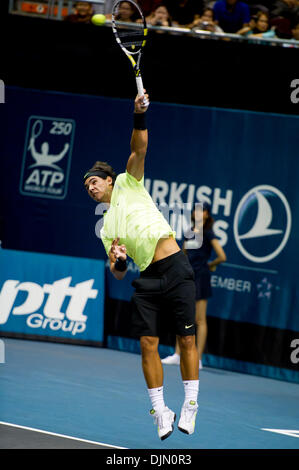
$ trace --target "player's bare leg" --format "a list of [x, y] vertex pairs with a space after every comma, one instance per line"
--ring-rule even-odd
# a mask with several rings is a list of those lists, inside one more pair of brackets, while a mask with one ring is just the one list
[[185, 380], [198, 380], [198, 353], [195, 341], [195, 335], [190, 336], [178, 336], [178, 341], [180, 349], [180, 364], [182, 379]]
[[180, 419], [177, 427], [183, 432], [187, 434], [191, 434], [194, 432], [196, 415], [198, 407], [197, 403], [198, 389], [199, 385], [198, 376], [199, 373], [198, 368], [198, 352], [195, 340], [195, 335], [191, 336], [182, 336], [178, 337], [178, 341], [180, 349], [180, 364], [181, 372], [185, 393], [185, 399], [181, 411]]
[[144, 375], [147, 385], [149, 389], [163, 386], [163, 370], [160, 358], [158, 351], [159, 338], [157, 337], [142, 336], [140, 340], [141, 351], [142, 357], [142, 367]]
[[152, 404], [152, 409], [150, 412], [154, 419], [154, 423], [158, 426], [158, 434], [161, 440], [163, 440], [170, 436], [174, 429], [173, 424], [176, 417], [175, 413], [168, 408], [164, 403], [163, 388], [163, 369], [158, 351], [159, 338], [157, 337], [142, 336], [140, 339], [140, 343], [142, 356], [142, 367], [146, 383], [147, 383], [149, 396]]
[[208, 330], [207, 320], [206, 316], [207, 306], [207, 299], [201, 299], [196, 302], [196, 315], [197, 335], [196, 342], [199, 355], [199, 368], [202, 369], [202, 356], [205, 348]]

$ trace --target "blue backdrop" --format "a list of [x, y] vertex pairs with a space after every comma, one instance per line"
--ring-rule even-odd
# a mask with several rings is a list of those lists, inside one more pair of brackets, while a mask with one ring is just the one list
[[[227, 262], [212, 275], [213, 296], [208, 306], [209, 315], [226, 320], [270, 327], [289, 331], [294, 338], [299, 337], [299, 309], [297, 256], [299, 239], [299, 202], [297, 184], [299, 177], [299, 167], [297, 158], [299, 121], [298, 116], [290, 116], [165, 104], [152, 102], [148, 112], [149, 147], [146, 159], [145, 183], [155, 202], [173, 204], [206, 200], [212, 205], [212, 214], [215, 219], [214, 230], [227, 255]], [[100, 216], [95, 214], [95, 205], [86, 195], [82, 181], [83, 174], [97, 160], [109, 161], [117, 172], [123, 172], [130, 152], [129, 146], [132, 123], [133, 101], [12, 88], [8, 88], [1, 123], [4, 138], [2, 142], [2, 187], [4, 222], [2, 241], [4, 248], [100, 259], [107, 259], [103, 247], [95, 232], [95, 228]], [[131, 262], [128, 277], [120, 284], [107, 272], [109, 297], [125, 301], [129, 300], [132, 292], [131, 280], [139, 274], [136, 266]], [[177, 231], [178, 243], [183, 239], [179, 221], [173, 219], [172, 223]], [[291, 349], [284, 353], [290, 355]]]

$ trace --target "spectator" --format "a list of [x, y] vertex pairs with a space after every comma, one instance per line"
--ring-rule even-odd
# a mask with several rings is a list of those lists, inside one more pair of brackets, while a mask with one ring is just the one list
[[238, 34], [241, 29], [249, 25], [250, 21], [250, 13], [249, 6], [241, 1], [237, 0], [217, 0], [213, 8], [214, 14], [215, 22], [222, 28], [224, 32], [229, 33], [233, 33]]
[[223, 33], [223, 30], [215, 23], [214, 18], [214, 13], [212, 8], [205, 8], [202, 15], [199, 19], [195, 20], [194, 23], [193, 30], [198, 31], [209, 31], [215, 33]]
[[[117, 21], [130, 22], [134, 22], [136, 21], [135, 14], [135, 10], [131, 3], [126, 1], [122, 1], [124, 2], [121, 2], [118, 8], [118, 16], [117, 14], [116, 19]], [[112, 15], [113, 14], [107, 14], [105, 15], [107, 19], [111, 19]]]
[[239, 31], [239, 34], [246, 36], [250, 36], [264, 38], [272, 38], [276, 36], [274, 27], [270, 28], [269, 23], [269, 18], [268, 14], [262, 11], [259, 11], [256, 16], [252, 17], [250, 25], [246, 27]]
[[165, 5], [162, 4], [157, 7], [147, 19], [147, 23], [153, 26], [165, 26], [169, 27], [172, 26], [172, 21], [167, 8]]
[[[202, 243], [198, 243], [196, 240], [192, 239], [184, 241], [183, 249], [187, 256], [194, 272], [195, 277], [196, 297], [196, 345], [198, 350], [199, 362], [199, 369], [203, 368], [201, 360], [205, 347], [208, 331], [207, 318], [206, 314], [208, 301], [212, 295], [211, 278], [211, 272], [214, 272], [219, 264], [226, 261], [226, 255], [215, 235], [213, 228], [214, 220], [211, 215], [211, 209], [209, 203], [203, 202], [202, 208], [194, 208], [192, 212], [193, 232], [202, 233]], [[175, 354], [162, 360], [162, 364], [180, 364], [180, 346], [176, 340]], [[214, 249], [216, 256], [211, 262], [209, 260]]]
[[276, 0], [243, 0], [249, 7], [251, 16], [257, 15], [258, 11], [262, 11], [269, 14], [272, 11], [273, 5]]
[[161, 4], [162, 4], [162, 0], [137, 0], [138, 5], [139, 5], [142, 10], [145, 17], [146, 17], [150, 16], [152, 12], [156, 10], [157, 7]]
[[292, 39], [292, 24], [294, 21], [292, 22], [290, 19], [282, 17], [271, 18], [273, 19], [270, 22], [272, 27], [275, 27], [276, 35], [279, 39]]
[[192, 28], [194, 25], [194, 21], [200, 18], [201, 13], [203, 9], [203, 0], [165, 0], [164, 2], [167, 7], [169, 12], [172, 19], [173, 25], [187, 27]]
[[65, 21], [67, 21], [71, 23], [90, 23], [91, 21], [91, 17], [92, 17], [94, 13], [92, 4], [88, 2], [87, 2], [80, 1], [76, 2], [74, 6], [76, 12], [72, 14], [65, 17]]
[[293, 29], [292, 27], [292, 39], [296, 41], [299, 41], [299, 20], [297, 24], [296, 23]]
[[296, 21], [297, 19], [299, 22], [299, 0], [277, 0], [274, 5], [274, 6], [272, 10], [272, 16], [285, 18], [292, 22]]
[[286, 47], [290, 48], [294, 47], [299, 48], [299, 20], [297, 20], [291, 25], [290, 26], [291, 34], [290, 38], [288, 34], [281, 29], [281, 26], [277, 26], [276, 30], [276, 34], [278, 38], [282, 39], [282, 40], [287, 38], [290, 42], [286, 43], [283, 43], [283, 46]]

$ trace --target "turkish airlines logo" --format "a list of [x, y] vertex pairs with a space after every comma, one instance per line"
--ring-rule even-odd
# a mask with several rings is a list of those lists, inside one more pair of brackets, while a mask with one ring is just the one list
[[291, 227], [291, 211], [287, 200], [283, 193], [273, 186], [265, 185], [260, 185], [252, 189], [245, 194], [238, 205], [235, 215], [234, 222], [234, 235], [236, 243], [239, 249], [244, 256], [251, 261], [258, 263], [268, 262], [277, 256], [284, 248], [289, 238]]

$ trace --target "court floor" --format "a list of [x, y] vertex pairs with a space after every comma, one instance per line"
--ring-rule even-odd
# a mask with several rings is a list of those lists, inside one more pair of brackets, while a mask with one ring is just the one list
[[[291, 383], [206, 367], [200, 373], [199, 409], [195, 433], [191, 436], [181, 433], [176, 426], [172, 435], [164, 441], [159, 440], [152, 418], [149, 414], [150, 404], [141, 368], [141, 357], [135, 354], [100, 348], [5, 338], [5, 363], [0, 364], [0, 449], [33, 448], [165, 449], [299, 449], [299, 384]], [[165, 403], [179, 415], [184, 395], [178, 366], [164, 366]]]

